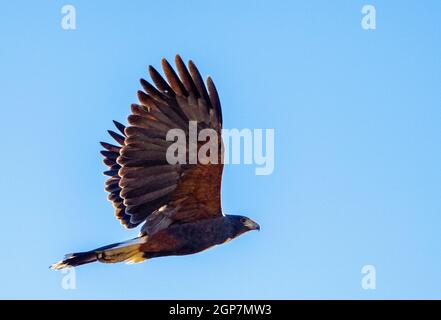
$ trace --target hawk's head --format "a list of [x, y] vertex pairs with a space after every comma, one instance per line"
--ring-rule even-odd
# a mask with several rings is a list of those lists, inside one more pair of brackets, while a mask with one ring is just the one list
[[244, 216], [234, 215], [226, 215], [227, 218], [229, 222], [233, 228], [235, 235], [236, 236], [237, 236], [243, 233], [254, 230], [260, 230], [260, 226], [254, 221], [249, 218]]

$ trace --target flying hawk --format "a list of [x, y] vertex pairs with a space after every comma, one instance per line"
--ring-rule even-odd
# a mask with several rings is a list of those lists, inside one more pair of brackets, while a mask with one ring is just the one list
[[[101, 247], [91, 251], [68, 254], [65, 259], [51, 266], [54, 269], [63, 269], [97, 261], [105, 263], [127, 262], [136, 263], [152, 258], [164, 256], [193, 254], [226, 242], [250, 230], [260, 230], [259, 225], [248, 217], [233, 215], [224, 215], [221, 206], [221, 181], [223, 168], [222, 119], [221, 104], [212, 79], [208, 77], [206, 87], [196, 66], [190, 60], [187, 68], [178, 54], [175, 59], [178, 75], [165, 59], [161, 60], [166, 81], [155, 68], [149, 65], [149, 74], [155, 86], [143, 79], [139, 80], [144, 90], [137, 93], [140, 104], [132, 104], [127, 127], [118, 122], [114, 121], [119, 133], [108, 131], [116, 143], [112, 144], [102, 142], [104, 162], [110, 169], [103, 173], [108, 176], [105, 189], [109, 194], [108, 198], [115, 208], [115, 215], [125, 228], [132, 229], [143, 223], [139, 236], [130, 240]], [[188, 159], [190, 155], [187, 147], [184, 162], [171, 163], [167, 159], [167, 150], [176, 141], [168, 141], [167, 134], [171, 129], [180, 129], [189, 141], [189, 123], [197, 121], [197, 133], [206, 128], [214, 130], [219, 138], [208, 143], [215, 143], [216, 161], [207, 162], [198, 158], [196, 162], [190, 163]], [[202, 142], [196, 142], [197, 152], [202, 148]]]

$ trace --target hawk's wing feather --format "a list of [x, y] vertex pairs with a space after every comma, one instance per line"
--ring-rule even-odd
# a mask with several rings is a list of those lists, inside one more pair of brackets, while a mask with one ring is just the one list
[[[121, 189], [119, 185], [120, 179], [118, 172], [121, 168], [121, 167], [116, 161], [122, 146], [124, 145], [125, 137], [113, 131], [108, 130], [109, 134], [114, 138], [118, 146], [104, 142], [100, 142], [105, 150], [101, 152], [104, 157], [104, 163], [110, 168], [104, 174], [111, 177], [105, 182], [105, 189], [109, 194], [108, 198], [112, 203], [115, 209], [115, 215], [125, 227], [132, 228], [137, 225], [130, 223], [130, 216], [126, 212], [126, 208], [120, 195]], [[115, 121], [114, 122], [116, 127], [123, 135], [125, 127], [121, 124]]]
[[192, 61], [188, 70], [180, 57], [176, 56], [176, 64], [179, 77], [165, 59], [161, 62], [167, 82], [154, 67], [148, 67], [154, 86], [142, 78], [141, 83], [144, 91], [138, 91], [139, 105], [134, 103], [131, 107], [132, 114], [128, 117], [129, 126], [125, 127], [116, 121], [115, 125], [122, 135], [112, 131], [108, 131], [119, 145], [102, 143], [104, 160], [110, 169], [104, 173], [110, 176], [106, 183], [106, 190], [115, 208], [115, 214], [124, 226], [132, 228], [146, 221], [143, 231], [154, 232], [156, 225], [166, 226], [172, 223], [180, 223], [204, 219], [221, 215], [221, 202], [220, 195], [222, 170], [223, 170], [221, 149], [222, 141], [218, 135], [218, 164], [169, 164], [166, 158], [167, 149], [174, 141], [166, 141], [167, 132], [171, 129], [181, 128], [186, 134], [188, 143], [188, 129], [189, 121], [198, 121], [198, 129], [211, 128], [220, 133], [222, 124], [221, 108], [218, 95], [212, 80], [208, 78], [206, 87], [198, 70]]

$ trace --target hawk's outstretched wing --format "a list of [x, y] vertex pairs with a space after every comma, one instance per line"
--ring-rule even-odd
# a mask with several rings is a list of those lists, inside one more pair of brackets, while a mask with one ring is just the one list
[[[116, 121], [115, 125], [121, 134], [109, 130], [110, 135], [115, 139], [118, 145], [101, 143], [106, 150], [101, 152], [105, 158], [103, 162], [111, 168], [104, 173], [110, 177], [106, 182], [106, 189], [115, 208], [115, 215], [126, 228], [133, 228], [146, 221], [142, 229], [144, 233], [152, 233], [173, 223], [180, 223], [215, 217], [222, 215], [220, 194], [223, 165], [222, 160], [222, 140], [221, 136], [222, 120], [221, 106], [217, 92], [212, 80], [208, 78], [206, 87], [196, 66], [190, 61], [187, 68], [180, 57], [176, 56], [175, 60], [179, 77], [167, 61], [163, 58], [162, 65], [167, 81], [150, 65], [149, 72], [155, 86], [143, 79], [140, 81], [144, 91], [138, 91], [139, 105], [135, 104], [131, 106], [132, 112], [128, 119], [129, 126], [125, 127]], [[216, 146], [218, 153], [218, 163], [201, 164], [198, 159], [197, 164], [170, 164], [166, 158], [167, 149], [174, 141], [166, 141], [167, 132], [171, 129], [182, 129], [187, 139], [186, 149], [188, 154], [189, 121], [198, 121], [197, 131], [210, 127], [217, 132], [218, 142]]]

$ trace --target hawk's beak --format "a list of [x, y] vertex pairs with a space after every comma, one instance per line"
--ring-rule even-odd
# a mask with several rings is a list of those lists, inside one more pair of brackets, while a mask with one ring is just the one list
[[248, 229], [252, 230], [256, 230], [260, 231], [260, 225], [253, 221], [254, 220], [248, 219], [244, 224]]

